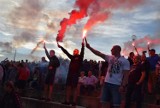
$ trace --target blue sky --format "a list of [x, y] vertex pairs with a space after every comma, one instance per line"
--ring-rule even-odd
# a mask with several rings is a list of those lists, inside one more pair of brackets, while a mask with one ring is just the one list
[[[45, 55], [42, 43], [31, 55], [31, 52], [41, 40], [45, 39], [48, 50], [53, 49], [56, 51], [56, 55], [66, 58], [66, 57], [62, 52], [56, 45], [56, 38], [58, 31], [60, 28], [60, 23], [63, 18], [68, 18], [70, 14], [67, 14], [73, 10], [79, 9], [74, 6], [76, 0], [0, 0], [0, 9], [1, 7], [0, 16], [0, 60], [4, 60], [7, 56], [9, 60], [13, 60], [15, 52], [16, 50], [16, 60], [26, 59], [39, 61], [41, 57]], [[130, 8], [124, 9], [121, 7], [110, 9], [111, 14], [109, 18], [102, 22], [97, 24], [90, 29], [87, 33], [87, 39], [90, 44], [96, 49], [103, 52], [103, 53], [110, 54], [110, 50], [114, 44], [118, 44], [122, 46], [125, 56], [131, 51], [135, 51], [132, 45], [132, 35], [136, 35], [135, 45], [140, 50], [146, 50], [147, 46], [147, 38], [152, 42], [150, 47], [156, 49], [158, 54], [160, 51], [160, 0], [143, 0], [144, 2]], [[90, 17], [90, 14], [88, 16], [76, 21], [76, 24], [67, 27], [65, 34], [64, 40], [60, 44], [64, 46], [71, 54], [74, 48], [81, 49], [82, 33], [83, 29], [87, 21]], [[88, 59], [100, 60], [101, 59], [93, 54], [86, 48], [85, 51], [85, 58]], [[142, 1], [142, 0], [135, 0], [138, 1]]]

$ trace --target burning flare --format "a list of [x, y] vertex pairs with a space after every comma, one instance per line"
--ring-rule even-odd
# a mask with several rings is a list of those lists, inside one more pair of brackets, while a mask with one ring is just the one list
[[41, 44], [42, 44], [46, 41], [42, 40], [38, 42], [36, 46], [31, 52], [32, 55], [37, 49], [40, 45]]
[[148, 47], [147, 46], [149, 52], [150, 48], [150, 42], [147, 43]]
[[83, 30], [83, 34], [82, 38], [84, 39], [86, 36], [87, 30]]
[[138, 55], [139, 55], [138, 51], [135, 45], [135, 43], [132, 43], [133, 48], [134, 47], [137, 54]]

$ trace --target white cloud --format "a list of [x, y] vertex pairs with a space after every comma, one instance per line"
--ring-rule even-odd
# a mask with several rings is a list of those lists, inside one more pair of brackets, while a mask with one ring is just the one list
[[0, 57], [4, 57], [4, 55], [0, 54]]
[[[55, 39], [58, 31], [60, 28], [60, 22], [63, 18], [67, 18], [69, 17], [68, 13], [75, 7], [73, 7], [75, 0], [45, 0], [46, 2], [42, 0], [40, 2], [45, 4], [40, 13], [36, 16], [34, 20], [25, 22], [17, 15], [19, 19], [17, 24], [11, 23], [8, 15], [17, 7], [21, 7], [23, 0], [0, 0], [0, 38], [4, 41], [8, 41], [12, 43], [14, 36], [21, 36], [22, 31], [26, 30], [34, 33], [32, 38], [21, 46], [18, 50], [20, 54], [18, 55], [20, 56], [24, 53], [29, 54], [41, 39], [43, 39], [47, 34], [48, 38], [46, 40], [47, 42], [48, 50], [55, 49], [58, 55], [63, 55], [63, 57], [67, 57], [61, 52], [61, 50], [57, 48]], [[160, 19], [160, 0], [145, 0], [147, 3], [139, 5], [135, 9], [131, 10], [124, 11], [120, 10], [113, 10], [113, 14], [109, 19], [102, 23], [97, 25], [92, 29], [88, 32], [87, 37], [89, 40], [91, 45], [100, 50], [110, 54], [110, 50], [112, 46], [116, 43], [123, 45], [124, 42], [130, 40], [132, 35], [134, 34], [141, 37], [150, 34], [151, 38], [155, 33], [153, 29], [156, 29], [156, 21]], [[81, 45], [81, 40], [82, 30], [87, 20], [87, 17], [83, 19], [78, 21], [77, 20], [77, 24], [67, 28], [64, 41], [62, 44], [71, 54], [73, 50], [75, 48], [80, 49]], [[88, 49], [86, 49], [85, 58], [96, 59], [100, 59], [100, 58], [91, 53]], [[39, 56], [44, 55], [43, 46], [44, 45], [40, 45], [40, 46], [34, 54]], [[48, 30], [47, 26], [48, 22], [53, 22], [52, 30]], [[5, 58], [4, 57], [0, 57], [1, 58]]]

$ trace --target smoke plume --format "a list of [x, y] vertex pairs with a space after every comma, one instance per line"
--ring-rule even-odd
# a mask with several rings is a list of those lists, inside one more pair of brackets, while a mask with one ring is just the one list
[[133, 9], [133, 8], [141, 3], [143, 3], [143, 0], [76, 0], [75, 5], [74, 5], [76, 9], [71, 11], [70, 16], [69, 18], [64, 18], [60, 23], [61, 28], [60, 29], [58, 32], [57, 37], [57, 41], [63, 41], [64, 36], [67, 28], [67, 26], [69, 26], [76, 23], [76, 21], [82, 18], [87, 17], [89, 18], [84, 27], [84, 29], [90, 30], [88, 29], [90, 29], [95, 25], [98, 23], [101, 23], [108, 19], [111, 15], [112, 14], [112, 10], [121, 9], [125, 10], [129, 10]]
[[[134, 43], [136, 48], [137, 48], [137, 49], [140, 55], [141, 54], [142, 54], [143, 51], [147, 51], [148, 49], [148, 44], [149, 46], [150, 50], [151, 49], [156, 47], [160, 45], [160, 36], [153, 36], [151, 39], [151, 36], [144, 36], [143, 38], [139, 38], [134, 40], [135, 41], [129, 41], [124, 43], [124, 47], [123, 52], [124, 55], [128, 56], [129, 53], [133, 51], [135, 51], [132, 45], [132, 43]], [[150, 44], [147, 43], [149, 42]]]

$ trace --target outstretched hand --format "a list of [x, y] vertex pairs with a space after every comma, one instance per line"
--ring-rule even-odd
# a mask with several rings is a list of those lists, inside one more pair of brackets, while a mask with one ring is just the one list
[[60, 49], [61, 47], [58, 42], [57, 40], [57, 45]]
[[82, 46], [84, 46], [84, 37], [82, 41]]
[[44, 47], [43, 45], [44, 49], [46, 49], [46, 46], [44, 41]]
[[86, 47], [89, 48], [90, 46], [88, 43], [86, 37], [85, 39]]

